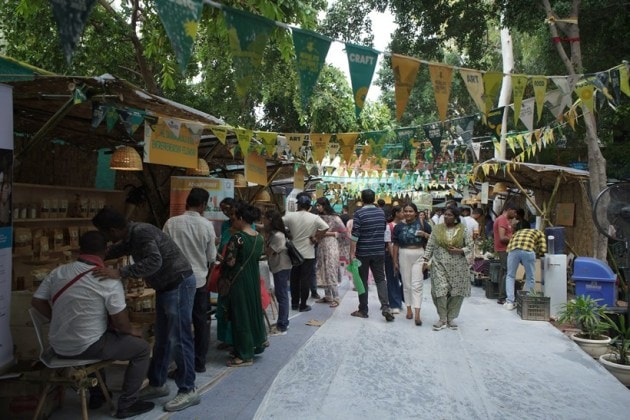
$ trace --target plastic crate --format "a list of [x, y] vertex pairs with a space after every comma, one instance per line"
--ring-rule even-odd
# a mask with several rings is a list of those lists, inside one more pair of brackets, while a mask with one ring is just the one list
[[517, 291], [517, 313], [523, 320], [540, 321], [549, 321], [550, 317], [550, 297], [538, 296], [530, 296], [526, 291]]
[[489, 278], [484, 279], [484, 284], [485, 294], [488, 299], [498, 299], [499, 297], [499, 284], [494, 282]]

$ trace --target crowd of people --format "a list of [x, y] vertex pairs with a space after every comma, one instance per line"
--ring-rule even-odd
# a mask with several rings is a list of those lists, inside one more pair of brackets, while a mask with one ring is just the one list
[[[359, 318], [369, 318], [369, 285], [374, 282], [383, 318], [390, 323], [405, 309], [405, 318], [422, 327], [423, 282], [430, 277], [432, 301], [439, 313], [432, 330], [456, 329], [464, 298], [470, 295], [475, 240], [489, 234], [483, 210], [460, 207], [454, 201], [431, 214], [410, 202], [391, 206], [377, 200], [374, 191], [367, 189], [361, 192], [362, 205], [351, 215], [346, 207], [339, 216], [327, 198], [320, 197], [313, 203], [311, 194], [303, 192], [296, 196], [297, 211], [282, 214], [277, 210], [262, 211], [244, 201], [226, 198], [219, 205], [226, 218], [217, 234], [212, 223], [202, 216], [210, 199], [207, 190], [192, 188], [187, 198], [185, 213], [168, 219], [162, 230], [148, 223], [128, 222], [124, 215], [106, 206], [92, 219], [96, 230], [81, 235], [79, 260], [56, 268], [44, 281], [33, 297], [32, 306], [51, 319], [50, 345], [60, 357], [129, 360], [116, 416], [123, 419], [149, 411], [155, 406], [149, 400], [170, 395], [165, 381], [170, 374], [175, 380], [179, 392], [162, 407], [167, 411], [179, 411], [201, 402], [195, 386], [196, 373], [204, 372], [210, 339], [210, 326], [208, 318], [209, 278], [217, 274], [216, 333], [218, 348], [228, 350], [227, 367], [252, 366], [255, 356], [269, 347], [268, 335], [284, 335], [288, 333], [290, 311], [310, 312], [308, 299], [337, 308], [343, 265], [356, 260], [364, 292], [358, 294], [358, 308], [349, 315]], [[547, 251], [543, 233], [531, 228], [518, 209], [508, 203], [492, 225], [492, 238], [502, 268], [498, 302], [514, 309], [514, 279], [518, 264], [524, 264], [528, 289], [534, 288], [533, 271], [536, 255]], [[155, 341], [151, 358], [149, 345], [129, 322], [121, 279], [142, 277], [156, 293]], [[272, 275], [278, 309], [277, 322], [267, 331], [261, 297], [264, 293], [258, 262], [264, 255]], [[105, 267], [104, 260], [131, 255], [130, 264], [117, 268]], [[304, 261], [294, 266], [289, 255], [289, 242], [299, 251]], [[96, 387], [89, 402], [92, 408], [104, 401]], [[169, 372], [170, 361], [175, 361], [175, 372]], [[145, 377], [149, 385], [140, 389]], [[320, 297], [317, 286], [325, 290]]]

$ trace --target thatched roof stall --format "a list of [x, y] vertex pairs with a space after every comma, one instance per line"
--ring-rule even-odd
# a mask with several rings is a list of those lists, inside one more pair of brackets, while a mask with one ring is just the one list
[[501, 182], [508, 185], [507, 200], [516, 202], [525, 208], [525, 200], [530, 200], [531, 206], [537, 209], [537, 215], [542, 217], [545, 227], [561, 225], [565, 227], [565, 239], [567, 246], [567, 252], [572, 252], [578, 256], [593, 256], [592, 239], [596, 232], [592, 217], [591, 202], [588, 191], [589, 175], [588, 171], [552, 165], [545, 165], [529, 163], [521, 163], [503, 160], [492, 159], [478, 164], [474, 170], [475, 181], [487, 181], [491, 185]]
[[[239, 153], [234, 157], [213, 133], [210, 126], [225, 125], [224, 121], [209, 114], [147, 92], [128, 82], [108, 74], [96, 77], [59, 76], [0, 55], [0, 81], [13, 87], [13, 95], [15, 143], [15, 159], [14, 182], [81, 187], [94, 187], [99, 149], [113, 149], [122, 145], [130, 146], [142, 152], [145, 132], [141, 126], [131, 136], [120, 122], [109, 128], [105, 122], [97, 125], [92, 124], [94, 107], [99, 104], [107, 104], [119, 109], [136, 109], [202, 124], [204, 128], [199, 146], [199, 157], [207, 161], [212, 174], [221, 177], [230, 177], [237, 172], [243, 173], [243, 158]], [[142, 172], [117, 172], [115, 188], [121, 189], [129, 185], [143, 188], [146, 193], [154, 222], [160, 226], [167, 216], [170, 187], [170, 177], [174, 175], [185, 175], [185, 169], [173, 166], [144, 163]], [[270, 182], [276, 177], [292, 176], [293, 162], [267, 161]], [[259, 192], [260, 188], [255, 187], [243, 198], [252, 198]], [[228, 134], [228, 142], [236, 142], [234, 134]], [[80, 88], [82, 96], [78, 98], [76, 88]]]

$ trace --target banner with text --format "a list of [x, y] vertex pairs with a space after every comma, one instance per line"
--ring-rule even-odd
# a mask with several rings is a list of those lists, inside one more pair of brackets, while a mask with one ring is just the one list
[[296, 58], [297, 68], [299, 79], [302, 111], [306, 111], [311, 96], [322, 68], [325, 63], [326, 58], [331, 43], [331, 39], [316, 33], [302, 29], [292, 28], [292, 35]]
[[358, 118], [364, 106], [365, 99], [369, 89], [378, 58], [378, 51], [369, 48], [348, 43], [346, 43], [346, 50], [348, 58], [350, 74], [354, 96], [356, 117]]
[[194, 135], [195, 125], [181, 120], [159, 117], [156, 123], [152, 125], [145, 122], [144, 147], [144, 162], [149, 163], [166, 165], [187, 168], [197, 168], [198, 160], [198, 148], [199, 140], [198, 136]]

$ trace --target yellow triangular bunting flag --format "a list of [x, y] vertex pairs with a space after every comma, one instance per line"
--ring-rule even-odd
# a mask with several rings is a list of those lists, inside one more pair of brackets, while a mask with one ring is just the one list
[[411, 92], [414, 86], [417, 74], [421, 63], [417, 59], [396, 54], [392, 54], [391, 58], [392, 62], [392, 67], [395, 79], [396, 118], [399, 122], [405, 110]]
[[226, 143], [227, 134], [228, 128], [227, 126], [211, 126], [210, 128], [214, 135], [218, 138], [221, 143], [225, 145]]
[[271, 132], [256, 132], [256, 137], [260, 139], [264, 146], [267, 156], [271, 157], [275, 154], [275, 150], [277, 145], [277, 133]]
[[357, 138], [359, 133], [338, 133], [337, 136], [340, 146], [340, 150], [345, 161], [349, 164], [355, 152], [355, 142]]
[[501, 87], [501, 83], [503, 76], [503, 74], [499, 72], [487, 72], [483, 74], [484, 94], [484, 98], [486, 113], [491, 109], [494, 108], [494, 102], [496, 98]]
[[521, 110], [521, 106], [522, 100], [526, 86], [527, 86], [528, 78], [526, 75], [512, 75], [513, 96], [514, 122], [515, 126], [519, 119]]
[[312, 152], [314, 161], [320, 163], [323, 159], [326, 153], [331, 136], [331, 134], [311, 133], [310, 136]]
[[433, 85], [434, 93], [439, 115], [442, 122], [446, 120], [451, 89], [453, 68], [448, 66], [432, 64], [430, 64], [429, 69], [431, 80]]
[[534, 89], [534, 93], [536, 104], [538, 121], [540, 121], [542, 114], [545, 97], [546, 92], [547, 88], [548, 80], [546, 77], [538, 76], [534, 76], [532, 79], [532, 84]]
[[247, 156], [249, 148], [253, 134], [253, 130], [241, 128], [235, 128], [234, 131], [237, 137], [238, 144], [240, 149], [243, 156]]
[[484, 87], [482, 74], [479, 70], [465, 69], [460, 69], [459, 71], [462, 78], [472, 99], [477, 106], [479, 110], [485, 117], [486, 113], [486, 108], [484, 98]]

